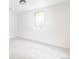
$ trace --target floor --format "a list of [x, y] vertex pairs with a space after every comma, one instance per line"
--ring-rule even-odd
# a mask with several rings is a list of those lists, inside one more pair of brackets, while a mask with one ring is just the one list
[[29, 40], [31, 39], [26, 39], [19, 37], [15, 37], [17, 38], [10, 39], [9, 43], [10, 41], [10, 46], [9, 44], [10, 48], [10, 51], [9, 49], [10, 53], [10, 59], [69, 59], [69, 50], [57, 47], [53, 46], [51, 46], [47, 44], [44, 43], [44, 44], [40, 42]]

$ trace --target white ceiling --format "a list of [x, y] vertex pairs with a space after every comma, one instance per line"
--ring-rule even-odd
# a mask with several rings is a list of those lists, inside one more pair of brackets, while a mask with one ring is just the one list
[[9, 4], [10, 9], [17, 11], [29, 10], [38, 8], [42, 8], [48, 6], [53, 5], [64, 2], [69, 2], [69, 0], [26, 0], [28, 1], [24, 4], [20, 4], [19, 1], [20, 0], [8, 0], [10, 1]]

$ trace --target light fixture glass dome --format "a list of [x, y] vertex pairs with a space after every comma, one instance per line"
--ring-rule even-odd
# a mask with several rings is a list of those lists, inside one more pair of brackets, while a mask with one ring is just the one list
[[22, 4], [26, 3], [26, 0], [21, 0], [19, 1], [21, 5]]

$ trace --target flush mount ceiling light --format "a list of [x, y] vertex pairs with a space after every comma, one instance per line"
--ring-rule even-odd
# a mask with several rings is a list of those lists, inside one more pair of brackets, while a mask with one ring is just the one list
[[26, 3], [26, 0], [20, 0], [19, 3], [22, 4]]

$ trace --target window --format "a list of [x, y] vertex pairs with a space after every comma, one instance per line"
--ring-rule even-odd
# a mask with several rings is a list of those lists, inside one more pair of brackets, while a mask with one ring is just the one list
[[35, 17], [34, 25], [35, 29], [42, 29], [44, 26], [44, 19], [45, 15], [44, 12], [36, 12]]

